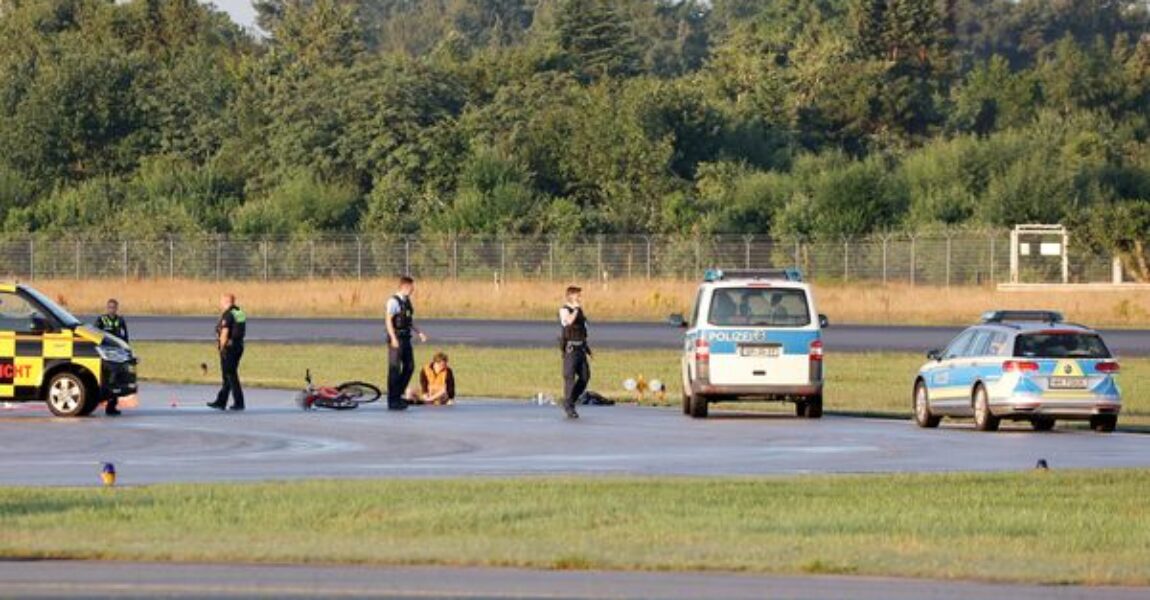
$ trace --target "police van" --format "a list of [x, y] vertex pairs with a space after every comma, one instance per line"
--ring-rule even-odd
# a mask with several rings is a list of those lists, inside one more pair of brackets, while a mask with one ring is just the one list
[[686, 329], [682, 350], [683, 413], [696, 418], [706, 418], [709, 403], [745, 400], [769, 400], [794, 402], [797, 417], [821, 418], [823, 409], [823, 344], [820, 331], [828, 325], [827, 317], [818, 313], [810, 286], [803, 282], [799, 269], [787, 269], [707, 271], [697, 293], [693, 311], [688, 321], [680, 315], [671, 315], [671, 322]]
[[22, 402], [45, 401], [53, 414], [63, 417], [87, 416], [104, 401], [136, 393], [136, 358], [125, 341], [84, 324], [49, 298], [30, 287], [19, 284], [0, 284], [0, 402]]

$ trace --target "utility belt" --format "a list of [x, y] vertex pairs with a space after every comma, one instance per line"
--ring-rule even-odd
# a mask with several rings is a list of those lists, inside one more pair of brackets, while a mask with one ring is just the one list
[[573, 341], [569, 340], [563, 342], [563, 350], [566, 352], [572, 352], [576, 350], [586, 350], [587, 346], [587, 341]]

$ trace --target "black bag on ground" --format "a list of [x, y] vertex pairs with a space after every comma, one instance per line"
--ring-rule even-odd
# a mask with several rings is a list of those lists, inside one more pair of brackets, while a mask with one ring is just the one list
[[586, 391], [579, 397], [579, 403], [583, 405], [612, 406], [616, 404], [615, 401], [609, 399], [594, 391]]

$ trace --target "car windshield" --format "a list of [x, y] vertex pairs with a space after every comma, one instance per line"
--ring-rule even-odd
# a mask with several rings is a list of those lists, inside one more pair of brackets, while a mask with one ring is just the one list
[[1098, 334], [1071, 332], [1038, 332], [1018, 335], [1015, 344], [1015, 356], [1031, 358], [1110, 358], [1111, 354]]
[[50, 313], [63, 325], [67, 327], [76, 327], [82, 325], [82, 322], [65, 309], [44, 295], [30, 288], [25, 288], [26, 293], [34, 298], [44, 309]]
[[811, 324], [811, 317], [805, 291], [801, 289], [764, 288], [717, 288], [713, 293], [708, 320], [712, 325], [723, 326], [803, 327]]

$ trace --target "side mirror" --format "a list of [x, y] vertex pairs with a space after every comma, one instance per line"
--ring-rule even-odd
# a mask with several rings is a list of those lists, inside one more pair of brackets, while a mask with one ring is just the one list
[[926, 357], [930, 360], [941, 361], [942, 357], [942, 351], [939, 349], [932, 349], [926, 353]]
[[36, 333], [42, 333], [49, 332], [51, 328], [48, 320], [39, 314], [33, 314], [30, 318], [30, 324], [31, 332]]
[[672, 326], [679, 328], [687, 328], [688, 324], [683, 315], [679, 313], [675, 313], [668, 316], [667, 323]]
[[819, 317], [819, 324], [820, 328], [825, 328], [829, 327], [829, 321], [828, 317], [824, 314], [819, 314], [818, 319]]

